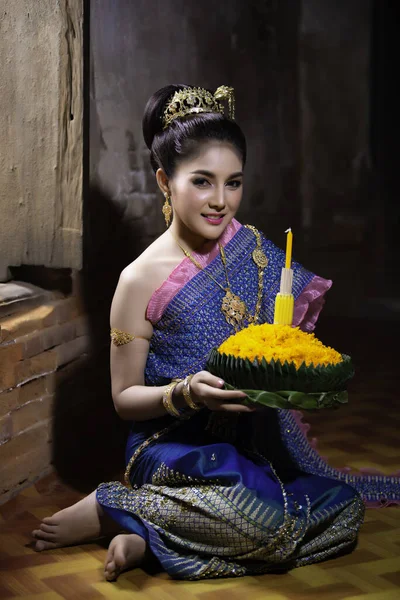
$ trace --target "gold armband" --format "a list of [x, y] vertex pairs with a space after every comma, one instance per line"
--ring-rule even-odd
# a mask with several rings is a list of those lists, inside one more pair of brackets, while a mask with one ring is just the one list
[[135, 339], [143, 339], [149, 341], [148, 339], [141, 336], [135, 336], [131, 334], [116, 328], [111, 328], [110, 335], [112, 343], [116, 346], [121, 346], [129, 343]]

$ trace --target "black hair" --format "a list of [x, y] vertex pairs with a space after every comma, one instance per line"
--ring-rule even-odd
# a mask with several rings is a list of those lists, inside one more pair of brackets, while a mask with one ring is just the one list
[[230, 143], [240, 155], [244, 166], [246, 159], [246, 142], [244, 134], [238, 124], [219, 113], [200, 113], [174, 119], [167, 128], [163, 130], [163, 117], [166, 106], [175, 92], [193, 86], [173, 84], [164, 87], [159, 90], [148, 100], [143, 117], [143, 134], [145, 142], [151, 153], [150, 160], [155, 173], [158, 168], [162, 168], [168, 177], [172, 177], [178, 162], [182, 159], [186, 159], [196, 154], [199, 149], [199, 144], [212, 140]]

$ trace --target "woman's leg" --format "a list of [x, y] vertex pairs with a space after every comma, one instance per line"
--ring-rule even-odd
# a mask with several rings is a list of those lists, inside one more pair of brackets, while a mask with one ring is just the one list
[[356, 546], [358, 533], [363, 521], [365, 509], [364, 503], [358, 493], [354, 491], [353, 498], [348, 501], [347, 505], [343, 506], [335, 512], [329, 515], [329, 510], [318, 511], [313, 515], [310, 529], [298, 549], [293, 558], [293, 567], [311, 564], [351, 552]]

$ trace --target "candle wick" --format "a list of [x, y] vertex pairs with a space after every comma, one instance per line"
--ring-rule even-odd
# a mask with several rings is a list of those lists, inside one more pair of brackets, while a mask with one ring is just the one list
[[289, 228], [284, 232], [286, 233], [291, 232], [291, 228]]

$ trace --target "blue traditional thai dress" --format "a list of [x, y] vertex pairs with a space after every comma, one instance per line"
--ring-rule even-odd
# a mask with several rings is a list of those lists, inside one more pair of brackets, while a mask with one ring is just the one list
[[[327, 465], [309, 444], [293, 411], [269, 409], [254, 413], [219, 413], [204, 408], [183, 421], [169, 416], [132, 424], [126, 451], [126, 486], [119, 482], [103, 483], [97, 488], [97, 499], [105, 511], [127, 532], [135, 533], [144, 538], [163, 569], [175, 578], [191, 580], [282, 571], [323, 560], [353, 550], [364, 515], [364, 500], [395, 499], [400, 497], [399, 479], [391, 477], [356, 477], [338, 471]], [[223, 292], [208, 275], [207, 271], [224, 286], [225, 278], [221, 257], [217, 255], [175, 294], [154, 326], [145, 373], [146, 385], [160, 386], [204, 369], [209, 351], [233, 333], [220, 309]], [[257, 296], [258, 270], [252, 258], [257, 239], [249, 229], [240, 226], [225, 246], [230, 281], [233, 292], [241, 297], [254, 314]], [[264, 274], [263, 299], [259, 321], [272, 323], [275, 297], [278, 290], [285, 254], [262, 235], [263, 249], [269, 261]], [[298, 299], [315, 276], [295, 262], [293, 294]]]

